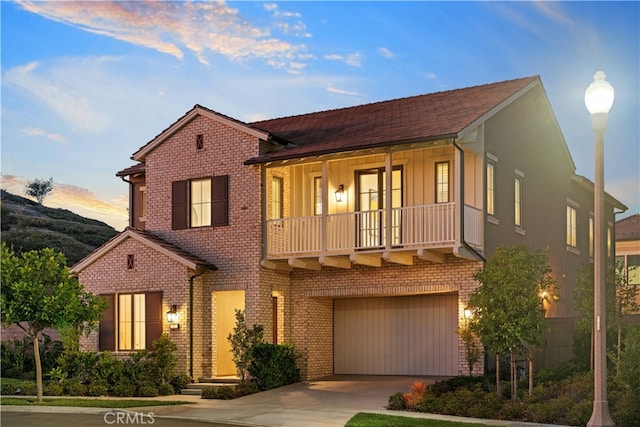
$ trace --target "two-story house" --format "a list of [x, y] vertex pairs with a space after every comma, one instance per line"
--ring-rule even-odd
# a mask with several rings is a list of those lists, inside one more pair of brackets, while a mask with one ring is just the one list
[[[72, 268], [88, 291], [106, 296], [110, 303], [98, 331], [84, 342], [84, 348], [123, 352], [147, 347], [163, 331], [178, 345], [180, 367], [194, 378], [235, 374], [227, 337], [235, 325], [234, 310], [245, 309], [248, 324], [262, 324], [268, 341], [293, 344], [299, 352], [303, 379], [333, 374], [454, 375], [466, 373], [465, 351], [456, 332], [470, 294], [479, 284], [471, 277], [498, 246], [525, 243], [535, 250], [547, 247], [560, 297], [544, 309], [548, 318], [567, 319], [573, 315], [572, 294], [578, 268], [589, 261], [593, 190], [586, 179], [575, 175], [575, 167], [539, 77], [535, 76], [508, 81], [248, 124], [197, 105], [133, 154], [135, 165], [116, 173], [130, 185], [130, 227]], [[613, 229], [614, 208], [625, 209], [620, 203], [608, 197], [607, 214]], [[563, 337], [570, 347], [571, 335]]]

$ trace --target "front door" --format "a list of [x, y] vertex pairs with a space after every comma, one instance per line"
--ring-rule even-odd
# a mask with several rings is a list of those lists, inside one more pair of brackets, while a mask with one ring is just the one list
[[237, 370], [232, 358], [231, 346], [228, 340], [228, 336], [232, 333], [236, 325], [235, 310], [244, 310], [245, 306], [245, 291], [219, 291], [214, 293], [215, 297], [215, 305], [216, 315], [215, 319], [216, 343], [215, 355], [216, 367], [215, 371], [217, 376], [233, 376], [237, 375]]

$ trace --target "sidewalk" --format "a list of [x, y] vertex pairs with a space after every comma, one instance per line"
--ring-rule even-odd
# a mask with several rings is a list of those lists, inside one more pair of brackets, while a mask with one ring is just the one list
[[[287, 427], [341, 427], [358, 412], [364, 412], [411, 417], [475, 423], [482, 425], [513, 427], [527, 427], [544, 426], [538, 424], [478, 419], [400, 411], [385, 410], [390, 394], [408, 389], [416, 378], [409, 377], [332, 376], [309, 382], [300, 383], [227, 401], [202, 399], [197, 396], [178, 395], [153, 398], [155, 400], [185, 400], [193, 403], [185, 405], [132, 408], [131, 412], [153, 412], [156, 417], [188, 419], [201, 421], [227, 423], [242, 426]], [[98, 409], [93, 413], [103, 413], [106, 409], [90, 408], [28, 407], [11, 407], [3, 406], [2, 411], [57, 412], [71, 412], [75, 409], [87, 414], [89, 409]]]

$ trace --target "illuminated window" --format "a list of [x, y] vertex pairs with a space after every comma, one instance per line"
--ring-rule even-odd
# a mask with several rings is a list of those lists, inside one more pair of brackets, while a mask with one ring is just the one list
[[514, 222], [517, 227], [522, 227], [522, 204], [523, 182], [523, 177], [518, 174], [515, 178], [515, 184], [514, 189], [515, 187], [514, 202]]
[[495, 164], [488, 161], [486, 169], [486, 180], [487, 214], [495, 217]]
[[271, 218], [276, 219], [283, 218], [284, 208], [283, 200], [284, 196], [284, 191], [283, 178], [274, 176], [272, 179], [272, 206]]
[[191, 181], [191, 227], [207, 226], [211, 225], [211, 179], [203, 179], [201, 180], [195, 180]]
[[118, 346], [119, 350], [135, 350], [144, 349], [146, 341], [145, 316], [145, 294], [121, 294], [118, 298]]
[[577, 224], [576, 226], [577, 213], [575, 208], [571, 206], [567, 206], [566, 219], [566, 244], [569, 246], [574, 248], [577, 247]]
[[436, 181], [435, 179], [436, 185], [435, 191], [436, 193], [436, 203], [449, 203], [449, 162], [439, 162], [435, 164]]
[[319, 177], [314, 177], [314, 215], [322, 215], [322, 177], [318, 176]]

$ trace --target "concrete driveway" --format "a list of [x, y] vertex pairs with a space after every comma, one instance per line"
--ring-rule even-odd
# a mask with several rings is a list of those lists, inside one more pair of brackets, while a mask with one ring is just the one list
[[[295, 384], [229, 401], [207, 400], [200, 400], [194, 405], [165, 407], [152, 409], [159, 416], [185, 417], [200, 420], [235, 423], [239, 425], [267, 426], [324, 427], [332, 426], [341, 427], [354, 415], [359, 412], [383, 412], [390, 396], [398, 391], [407, 392], [417, 377], [377, 376], [358, 376], [332, 376], [302, 383]], [[433, 383], [437, 378], [419, 378], [428, 383]]]

